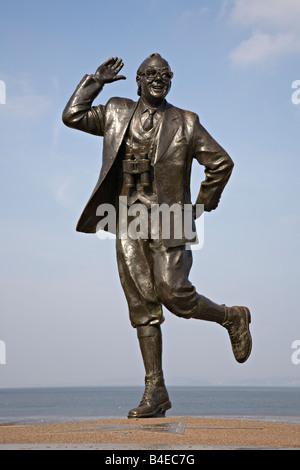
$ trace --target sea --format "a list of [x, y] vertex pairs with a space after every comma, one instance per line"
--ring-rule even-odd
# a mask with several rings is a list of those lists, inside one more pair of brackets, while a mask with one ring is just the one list
[[[15, 424], [41, 424], [104, 419], [125, 419], [130, 409], [136, 407], [140, 402], [143, 392], [141, 387], [111, 387], [104, 387], [16, 388], [12, 389], [4, 388], [0, 389], [0, 425]], [[187, 387], [179, 386], [168, 387], [172, 408], [166, 413], [166, 417], [205, 417], [283, 422], [300, 424], [300, 387], [253, 387], [191, 386]]]

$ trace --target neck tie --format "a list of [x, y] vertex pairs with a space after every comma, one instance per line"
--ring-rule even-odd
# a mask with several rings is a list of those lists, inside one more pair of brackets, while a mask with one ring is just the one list
[[145, 131], [148, 131], [152, 129], [153, 127], [153, 116], [156, 110], [148, 109], [148, 116], [145, 121], [143, 127]]

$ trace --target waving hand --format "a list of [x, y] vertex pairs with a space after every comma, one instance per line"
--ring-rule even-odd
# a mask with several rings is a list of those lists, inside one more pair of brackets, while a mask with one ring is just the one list
[[122, 68], [123, 68], [124, 64], [121, 59], [111, 57], [107, 60], [101, 65], [98, 68], [94, 76], [96, 80], [101, 82], [105, 84], [106, 83], [110, 83], [114, 82], [118, 80], [123, 80], [127, 78], [123, 75], [118, 75], [118, 74]]

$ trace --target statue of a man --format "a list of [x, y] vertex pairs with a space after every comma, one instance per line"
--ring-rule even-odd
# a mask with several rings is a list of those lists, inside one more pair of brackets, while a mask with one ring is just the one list
[[[196, 159], [205, 169], [206, 178], [201, 184], [196, 203], [204, 205], [204, 210], [210, 212], [216, 208], [233, 169], [233, 162], [227, 153], [211, 136], [200, 123], [196, 114], [173, 106], [166, 101], [173, 74], [167, 61], [156, 52], [144, 60], [138, 69], [136, 77], [140, 99], [136, 102], [123, 98], [111, 98], [106, 105], [91, 105], [105, 84], [127, 78], [119, 74], [124, 64], [121, 59], [111, 58], [105, 61], [93, 75], [86, 75], [79, 84], [63, 112], [63, 122], [69, 127], [103, 137], [103, 161], [99, 179], [77, 225], [77, 232], [95, 233], [101, 220], [96, 209], [103, 204], [110, 204], [120, 213], [120, 196], [125, 197], [129, 208], [138, 201], [150, 212], [153, 205], [179, 205], [182, 209], [191, 204], [190, 181], [192, 161]], [[181, 237], [174, 237], [175, 225], [166, 238], [159, 227], [159, 236], [139, 237], [119, 236], [119, 226], [116, 230], [116, 244], [119, 275], [128, 304], [131, 324], [136, 330], [145, 369], [145, 391], [139, 406], [129, 411], [128, 418], [163, 416], [171, 406], [163, 375], [162, 364], [162, 344], [161, 325], [164, 320], [162, 306], [179, 317], [216, 322], [228, 331], [234, 355], [237, 361], [243, 364], [251, 353], [250, 313], [247, 307], [218, 305], [197, 292], [189, 280], [189, 274], [192, 263], [192, 252], [185, 247], [190, 240], [183, 233]]]

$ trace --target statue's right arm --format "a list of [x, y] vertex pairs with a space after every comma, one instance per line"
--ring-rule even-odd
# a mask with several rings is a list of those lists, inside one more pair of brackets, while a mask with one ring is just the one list
[[62, 119], [65, 125], [69, 127], [100, 136], [104, 136], [105, 116], [105, 106], [101, 105], [92, 107], [92, 103], [103, 88], [104, 84], [113, 82], [122, 79], [127, 78], [118, 74], [123, 66], [122, 59], [115, 58], [111, 58], [98, 67], [95, 75], [86, 75], [77, 87], [66, 106], [63, 112]]
[[101, 84], [95, 80], [93, 75], [86, 75], [79, 84], [67, 104], [63, 112], [62, 119], [66, 126], [96, 135], [103, 136], [104, 130], [105, 107], [101, 105], [92, 107], [93, 102], [102, 89], [104, 84]]

